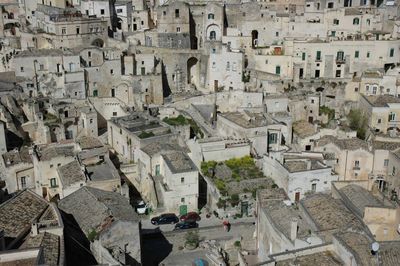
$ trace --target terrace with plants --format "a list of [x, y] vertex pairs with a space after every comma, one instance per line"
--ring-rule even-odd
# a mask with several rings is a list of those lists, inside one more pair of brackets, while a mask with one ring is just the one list
[[257, 166], [253, 158], [246, 156], [241, 158], [235, 158], [222, 162], [209, 161], [201, 163], [201, 170], [203, 174], [211, 180], [222, 195], [224, 196], [217, 205], [219, 208], [226, 207], [228, 202], [233, 207], [237, 206], [240, 202], [240, 195], [246, 193], [255, 200], [256, 192], [258, 189], [273, 188], [278, 187], [271, 178], [264, 176], [262, 172]]

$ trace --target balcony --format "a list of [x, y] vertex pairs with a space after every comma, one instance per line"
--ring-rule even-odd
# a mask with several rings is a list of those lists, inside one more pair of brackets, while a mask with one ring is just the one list
[[336, 58], [336, 64], [344, 64], [346, 61], [344, 58]]

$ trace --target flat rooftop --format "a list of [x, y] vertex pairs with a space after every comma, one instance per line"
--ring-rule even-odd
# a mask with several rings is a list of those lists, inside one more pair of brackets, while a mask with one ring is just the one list
[[177, 173], [188, 172], [197, 171], [197, 168], [190, 158], [187, 154], [183, 152], [179, 151], [175, 152], [164, 154], [162, 156], [172, 173]]
[[115, 171], [117, 170], [112, 166], [111, 166], [107, 163], [103, 163], [97, 165], [87, 166], [86, 169], [88, 173], [89, 177], [92, 181], [103, 181], [116, 179], [120, 178], [119, 177]]
[[173, 151], [179, 151], [188, 152], [190, 151], [186, 148], [180, 146], [177, 142], [173, 141], [169, 142], [164, 142], [156, 141], [149, 144], [142, 148], [141, 149], [143, 152], [150, 156], [152, 156], [158, 153]]
[[223, 113], [217, 114], [220, 116], [244, 128], [252, 128], [263, 127], [268, 125], [267, 121], [264, 116], [260, 113], [238, 112], [226, 112], [228, 113]]
[[299, 160], [293, 159], [285, 160], [285, 161], [283, 165], [288, 171], [292, 173], [297, 172], [314, 170], [327, 168], [321, 161], [314, 159], [297, 159]]

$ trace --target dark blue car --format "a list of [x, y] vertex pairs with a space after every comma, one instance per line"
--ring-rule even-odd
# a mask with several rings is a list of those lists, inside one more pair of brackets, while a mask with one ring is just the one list
[[174, 230], [180, 230], [185, 229], [198, 228], [199, 225], [195, 222], [180, 222], [176, 224]]

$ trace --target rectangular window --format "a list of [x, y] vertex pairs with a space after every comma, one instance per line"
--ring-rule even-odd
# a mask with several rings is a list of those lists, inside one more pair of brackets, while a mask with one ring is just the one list
[[389, 159], [385, 159], [384, 161], [384, 165], [386, 168], [389, 164]]
[[53, 189], [53, 187], [57, 187], [57, 185], [56, 178], [51, 178], [50, 181], [50, 185]]
[[62, 34], [65, 35], [66, 33], [66, 28], [62, 28]]
[[276, 144], [277, 142], [277, 133], [272, 133], [268, 134], [268, 144]]
[[392, 175], [393, 177], [396, 173], [396, 169], [395, 166], [393, 166], [392, 171]]
[[177, 27], [176, 30], [178, 33], [181, 31], [180, 27]]
[[318, 184], [312, 184], [311, 189], [312, 192], [316, 192], [316, 185]]
[[276, 32], [276, 37], [280, 36], [279, 35], [279, 32]]
[[20, 71], [23, 72], [24, 72], [24, 67], [20, 67]]
[[280, 75], [281, 71], [281, 67], [280, 66], [276, 66], [275, 73], [275, 74]]
[[22, 177], [21, 178], [21, 189], [25, 189], [26, 187], [26, 177], [24, 176]]
[[117, 13], [122, 13], [123, 11], [123, 9], [117, 9]]
[[80, 34], [80, 28], [78, 27], [76, 27], [76, 34]]
[[180, 14], [179, 9], [175, 9], [175, 18], [179, 18], [180, 16]]
[[355, 51], [355, 55], [354, 56], [355, 58], [359, 58], [359, 51]]
[[391, 112], [389, 115], [389, 119], [388, 117], [389, 122], [394, 121], [395, 121], [396, 115], [395, 113]]
[[359, 168], [359, 161], [357, 159], [355, 162], [355, 167]]
[[339, 78], [341, 77], [341, 70], [336, 70], [336, 77]]
[[367, 53], [366, 57], [369, 58], [370, 56], [370, 52], [367, 52]]
[[185, 198], [183, 198], [185, 197], [181, 198], [181, 203], [184, 203], [185, 202]]
[[104, 15], [105, 14], [105, 10], [103, 9], [101, 9], [100, 12], [101, 15]]
[[160, 175], [160, 166], [158, 163], [155, 168], [155, 174], [156, 176]]
[[391, 48], [390, 51], [390, 57], [393, 57], [394, 55], [394, 48]]
[[302, 61], [305, 61], [306, 57], [306, 53], [304, 51], [302, 54]]
[[185, 178], [183, 177], [181, 177], [181, 183], [183, 184], [185, 180]]
[[321, 51], [317, 51], [316, 56], [316, 60], [321, 60]]
[[113, 116], [117, 116], [117, 112], [113, 112]]
[[336, 60], [339, 61], [343, 61], [344, 59], [344, 52], [343, 51], [339, 51], [337, 52], [337, 56]]

